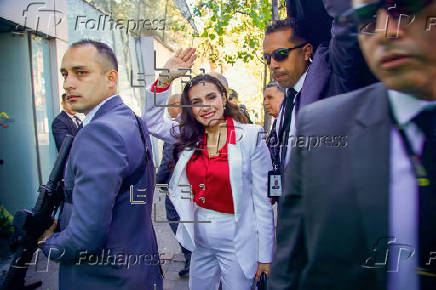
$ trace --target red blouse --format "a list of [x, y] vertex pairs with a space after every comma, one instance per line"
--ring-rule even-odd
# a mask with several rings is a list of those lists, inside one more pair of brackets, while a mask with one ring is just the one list
[[198, 153], [194, 153], [186, 166], [187, 177], [192, 188], [194, 199], [198, 206], [220, 212], [234, 214], [234, 208], [232, 196], [232, 190], [229, 175], [229, 165], [227, 155], [227, 143], [236, 144], [236, 139], [233, 121], [230, 117], [227, 117], [227, 135], [226, 144], [218, 151], [220, 155], [210, 157], [207, 148], [207, 137], [205, 133], [202, 149]]

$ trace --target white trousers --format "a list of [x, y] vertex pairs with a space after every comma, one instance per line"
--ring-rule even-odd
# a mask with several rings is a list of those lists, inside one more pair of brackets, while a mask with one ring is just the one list
[[196, 223], [194, 227], [194, 232], [196, 248], [192, 253], [190, 267], [189, 286], [191, 290], [217, 290], [221, 280], [222, 290], [250, 290], [254, 279], [247, 279], [242, 270], [236, 256], [233, 239], [235, 235], [235, 220], [233, 215], [227, 214], [222, 214], [198, 207], [196, 218], [197, 221], [211, 221], [211, 223]]

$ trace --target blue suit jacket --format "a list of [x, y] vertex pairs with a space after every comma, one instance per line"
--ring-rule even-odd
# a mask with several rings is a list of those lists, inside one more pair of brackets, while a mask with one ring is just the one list
[[[162, 278], [160, 274], [160, 263], [157, 243], [151, 219], [154, 187], [153, 180], [153, 164], [150, 153], [151, 145], [145, 123], [143, 125], [147, 151], [142, 143], [138, 126], [134, 113], [122, 102], [121, 97], [117, 96], [107, 102], [99, 109], [90, 123], [80, 130], [74, 140], [65, 174], [65, 184], [66, 192], [71, 192], [72, 202], [66, 202], [59, 220], [61, 231], [52, 235], [42, 246], [44, 253], [52, 259], [60, 261], [59, 284], [60, 289], [84, 290], [113, 289], [155, 289], [162, 289]], [[132, 196], [134, 201], [141, 201], [145, 204], [131, 204]], [[131, 178], [134, 172], [139, 173], [138, 178]], [[128, 188], [133, 185], [132, 195]], [[147, 154], [147, 159], [142, 158]]]
[[68, 133], [73, 136], [77, 135], [78, 129], [76, 125], [66, 113], [67, 112], [63, 111], [53, 120], [52, 127], [52, 133], [54, 137], [57, 150], [59, 151], [64, 139]]

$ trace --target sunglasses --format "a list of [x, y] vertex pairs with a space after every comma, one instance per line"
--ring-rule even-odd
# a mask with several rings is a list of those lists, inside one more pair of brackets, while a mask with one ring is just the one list
[[281, 48], [274, 51], [273, 52], [272, 54], [268, 54], [264, 53], [263, 58], [263, 60], [265, 60], [268, 66], [269, 65], [271, 64], [271, 58], [279, 62], [286, 60], [288, 58], [289, 54], [292, 50], [304, 47], [304, 46], [309, 43], [307, 42], [304, 43], [298, 46], [291, 48]]
[[[432, 2], [432, 0], [378, 0], [376, 1], [364, 4], [357, 8], [351, 9], [344, 13], [340, 18], [340, 22], [354, 22], [359, 29], [359, 33], [364, 34], [371, 34], [375, 33], [377, 29], [376, 24], [376, 19], [377, 11], [380, 9], [386, 10], [387, 14], [392, 18], [398, 21], [399, 19], [399, 25], [406, 26], [412, 23], [415, 18], [415, 14], [419, 12]], [[400, 21], [404, 17], [408, 18], [408, 21]]]

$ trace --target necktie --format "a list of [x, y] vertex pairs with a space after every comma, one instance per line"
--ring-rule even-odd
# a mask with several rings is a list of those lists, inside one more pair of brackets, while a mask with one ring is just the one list
[[[418, 258], [419, 268], [423, 269], [436, 275], [436, 261], [429, 258], [435, 255], [430, 253], [436, 251], [436, 107], [431, 110], [427, 110], [423, 111], [412, 120], [418, 126], [425, 136], [425, 141], [421, 157], [421, 161], [426, 171], [430, 184], [426, 186], [419, 186], [419, 222], [418, 239], [419, 243], [418, 254]], [[425, 274], [421, 276], [421, 290], [433, 289], [436, 284], [436, 277], [432, 277]]]
[[292, 118], [292, 112], [294, 108], [294, 104], [295, 96], [297, 95], [297, 91], [293, 88], [288, 88], [286, 96], [283, 105], [279, 130], [279, 134], [278, 139], [280, 143], [281, 147], [280, 162], [280, 168], [282, 173], [284, 172], [285, 160], [288, 145], [287, 143], [288, 135], [290, 130], [290, 126]]
[[290, 124], [290, 123], [292, 116], [292, 112], [294, 105], [294, 100], [297, 93], [294, 88], [289, 88], [285, 97], [283, 104], [282, 112], [279, 130], [279, 136], [280, 140], [282, 136], [284, 132]]
[[77, 128], [80, 128], [78, 129], [82, 128], [83, 125], [81, 120], [77, 116], [73, 116], [73, 118], [77, 126]]
[[268, 137], [267, 144], [270, 151], [273, 163], [274, 170], [278, 169], [279, 167], [279, 145], [276, 128], [277, 124], [277, 119], [275, 119], [272, 126], [271, 131]]

